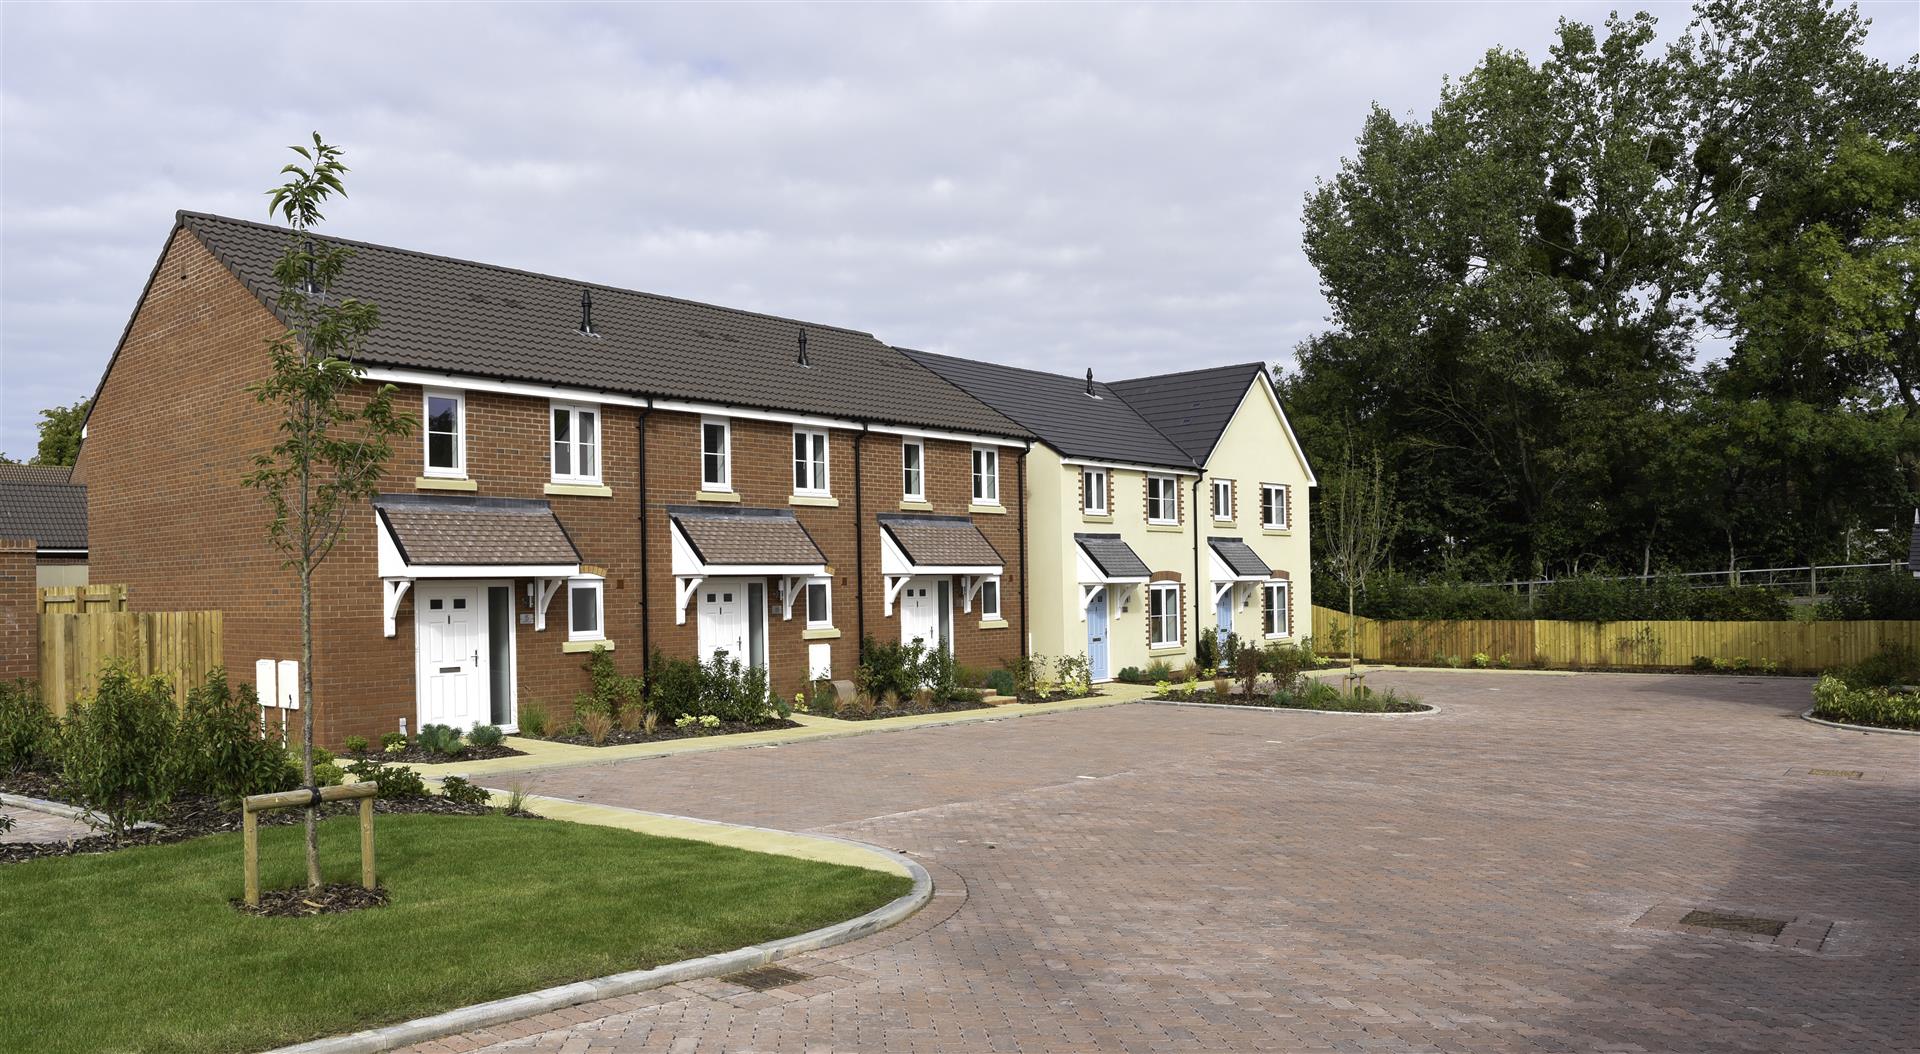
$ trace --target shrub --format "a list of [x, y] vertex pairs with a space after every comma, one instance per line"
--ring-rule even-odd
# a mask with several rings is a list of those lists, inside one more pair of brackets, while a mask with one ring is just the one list
[[1714, 669], [1715, 664], [1715, 660], [1707, 656], [1696, 655], [1692, 659], [1691, 665], [1693, 670], [1700, 671], [1708, 671]]
[[700, 710], [703, 715], [712, 715], [720, 721], [757, 722], [765, 719], [769, 706], [769, 687], [765, 669], [745, 664], [721, 650], [717, 650], [703, 667], [701, 704]]
[[909, 698], [923, 685], [927, 648], [923, 642], [917, 639], [907, 644], [884, 643], [867, 636], [862, 643], [861, 660], [854, 677], [856, 687], [876, 699], [883, 698], [889, 693], [901, 698]]
[[1015, 690], [1013, 672], [1004, 669], [992, 671], [987, 678], [987, 686], [995, 693], [1002, 696], [1012, 696]]
[[1133, 684], [1144, 683], [1145, 679], [1143, 672], [1138, 666], [1128, 666], [1120, 669], [1115, 676], [1115, 679], [1123, 683]]
[[[595, 646], [581, 667], [589, 674], [592, 684], [593, 709], [616, 718], [627, 708], [640, 706], [643, 696], [641, 678], [620, 673], [611, 655], [604, 646]], [[576, 713], [583, 712], [576, 703]]]
[[549, 715], [545, 706], [537, 701], [529, 701], [519, 706], [518, 725], [521, 733], [530, 737], [539, 738], [546, 736], [549, 729]]
[[489, 792], [462, 777], [456, 776], [448, 776], [442, 780], [441, 796], [456, 804], [469, 807], [488, 805], [491, 799]]
[[1845, 723], [1920, 730], [1920, 693], [1895, 691], [1884, 687], [1852, 687], [1838, 677], [1827, 675], [1821, 677], [1815, 686], [1813, 716], [1823, 719]]
[[1834, 581], [1828, 598], [1815, 606], [1816, 617], [1823, 620], [1920, 620], [1920, 581], [1908, 573], [1853, 574]]
[[445, 724], [427, 724], [421, 726], [417, 740], [419, 746], [430, 753], [447, 757], [456, 757], [463, 753], [462, 732]]
[[1217, 666], [1219, 659], [1218, 652], [1219, 644], [1216, 633], [1201, 632], [1195, 642], [1196, 656], [1195, 660], [1198, 666], [1204, 668], [1212, 668]]
[[476, 725], [466, 736], [470, 744], [476, 747], [492, 747], [499, 746], [504, 738], [504, 734], [498, 726], [489, 724]]
[[1235, 647], [1233, 671], [1242, 681], [1245, 698], [1252, 699], [1256, 693], [1258, 679], [1261, 672], [1263, 652], [1249, 643], [1246, 647]]
[[1380, 619], [1456, 620], [1509, 619], [1533, 617], [1526, 613], [1518, 595], [1506, 588], [1444, 581], [1416, 582], [1406, 576], [1389, 574], [1375, 577], [1357, 601], [1360, 616]]
[[919, 665], [919, 681], [933, 703], [944, 703], [957, 699], [960, 694], [960, 680], [957, 667], [951, 654], [943, 648], [936, 647], [924, 652]]
[[399, 732], [387, 732], [380, 737], [380, 743], [383, 751], [392, 751], [395, 746], [403, 750], [407, 747], [407, 737]]
[[1083, 654], [1072, 656], [1062, 656], [1055, 664], [1055, 673], [1061, 692], [1069, 696], [1082, 696], [1090, 694], [1092, 689], [1089, 659]]
[[58, 723], [41, 697], [36, 682], [22, 679], [9, 683], [0, 683], [0, 772], [43, 771], [53, 765], [59, 738]]
[[[224, 669], [215, 668], [204, 682], [191, 690], [175, 737], [176, 751], [175, 763], [179, 790], [215, 795], [229, 801], [253, 794], [284, 790], [299, 784], [297, 775], [290, 781], [284, 751], [279, 744], [263, 738], [256, 719], [260, 708], [252, 685], [242, 685], [236, 692], [229, 689]], [[332, 755], [316, 747], [315, 766], [332, 762]]]
[[596, 747], [605, 743], [614, 725], [613, 718], [606, 713], [594, 710], [580, 716], [578, 720], [589, 742]]
[[1272, 677], [1276, 690], [1291, 688], [1312, 661], [1311, 652], [1304, 647], [1284, 642], [1273, 642], [1268, 645], [1260, 655], [1260, 668]]
[[1472, 655], [1470, 662], [1472, 666], [1477, 669], [1488, 669], [1492, 662], [1491, 656], [1483, 652], [1477, 652]]
[[703, 671], [701, 664], [688, 660], [669, 658], [656, 650], [649, 659], [649, 709], [658, 714], [661, 720], [677, 723], [680, 717], [700, 712], [702, 691]]
[[1157, 682], [1171, 679], [1173, 671], [1171, 665], [1162, 659], [1152, 661], [1141, 673], [1145, 680], [1151, 682]]
[[962, 665], [956, 665], [956, 674], [959, 687], [967, 689], [979, 689], [985, 687], [989, 676], [988, 671], [979, 668]]
[[406, 766], [387, 765], [377, 760], [369, 759], [354, 762], [347, 767], [346, 771], [360, 781], [368, 781], [376, 784], [378, 797], [393, 800], [412, 799], [426, 797], [427, 793], [424, 783], [416, 771]]
[[75, 705], [63, 728], [59, 780], [72, 799], [105, 817], [111, 833], [117, 838], [134, 823], [159, 816], [175, 790], [174, 738], [177, 724], [172, 690], [165, 678], [135, 675], [125, 664], [116, 662], [105, 668], [93, 697]]
[[1229, 679], [1223, 676], [1216, 676], [1213, 681], [1213, 689], [1216, 699], [1225, 701], [1229, 696], [1231, 685]]
[[343, 752], [351, 754], [365, 754], [369, 748], [369, 741], [365, 736], [352, 735], [343, 738]]
[[1880, 653], [1852, 665], [1833, 668], [1827, 672], [1847, 687], [1857, 689], [1920, 684], [1920, 653], [1901, 645], [1887, 645]]

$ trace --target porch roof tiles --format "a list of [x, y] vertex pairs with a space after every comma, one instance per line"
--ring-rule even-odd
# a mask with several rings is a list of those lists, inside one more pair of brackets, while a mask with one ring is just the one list
[[913, 565], [927, 567], [973, 567], [1004, 566], [1002, 557], [971, 520], [963, 516], [942, 516], [881, 514], [876, 518]]
[[546, 500], [393, 494], [380, 495], [373, 503], [409, 565], [573, 565], [581, 562], [580, 555]]
[[1273, 572], [1265, 562], [1244, 540], [1234, 537], [1213, 537], [1208, 539], [1210, 547], [1236, 575], [1265, 579], [1272, 577]]
[[789, 510], [744, 507], [719, 509], [693, 506], [668, 506], [670, 516], [705, 565], [798, 566], [822, 565], [827, 561], [808, 532]]
[[1113, 579], [1149, 578], [1152, 573], [1145, 563], [1119, 534], [1075, 533], [1075, 539], [1085, 553], [1106, 576]]

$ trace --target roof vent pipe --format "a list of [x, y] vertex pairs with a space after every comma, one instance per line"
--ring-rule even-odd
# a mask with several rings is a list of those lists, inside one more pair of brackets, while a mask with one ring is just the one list
[[1094, 388], [1093, 371], [1089, 367], [1086, 372], [1086, 394], [1090, 397], [1096, 397]]
[[592, 303], [590, 290], [583, 289], [580, 304], [580, 319], [579, 332], [588, 335], [595, 335], [592, 320]]
[[803, 367], [811, 367], [808, 351], [808, 332], [802, 327], [798, 333], [798, 364]]

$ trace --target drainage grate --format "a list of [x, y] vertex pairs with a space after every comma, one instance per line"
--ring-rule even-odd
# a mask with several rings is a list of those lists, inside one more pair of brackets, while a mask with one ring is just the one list
[[1863, 770], [1845, 770], [1816, 768], [1807, 770], [1809, 775], [1850, 779], [1861, 779], [1864, 775]]
[[1681, 925], [1698, 926], [1773, 937], [1778, 937], [1786, 927], [1788, 921], [1782, 920], [1740, 915], [1710, 910], [1692, 910], [1678, 920]]
[[769, 965], [725, 976], [720, 979], [757, 991], [764, 991], [806, 980], [811, 976], [788, 968], [775, 965]]

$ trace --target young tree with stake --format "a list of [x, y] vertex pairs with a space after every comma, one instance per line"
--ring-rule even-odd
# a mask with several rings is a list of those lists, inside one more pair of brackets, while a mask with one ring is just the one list
[[[355, 360], [379, 321], [376, 304], [331, 293], [353, 251], [314, 239], [310, 232], [323, 218], [319, 207], [335, 194], [345, 197], [339, 149], [324, 143], [316, 131], [311, 146], [291, 146], [307, 164], [288, 163], [281, 171], [289, 180], [270, 191], [270, 214], [282, 217], [295, 232], [274, 270], [278, 291], [274, 309], [286, 329], [267, 344], [272, 371], [268, 379], [248, 389], [282, 415], [279, 443], [257, 457], [245, 484], [262, 492], [273, 514], [268, 535], [299, 582], [301, 641], [302, 773], [307, 786], [314, 785], [314, 681], [313, 577], [345, 532], [348, 516], [361, 515], [376, 492], [395, 439], [412, 433], [414, 419], [395, 410], [392, 385], [381, 385], [362, 395], [364, 367]], [[309, 890], [321, 887], [315, 807], [305, 809], [306, 860]]]
[[1354, 682], [1357, 659], [1357, 597], [1387, 552], [1397, 527], [1386, 482], [1383, 458], [1376, 452], [1357, 458], [1350, 430], [1340, 465], [1323, 484], [1317, 506], [1320, 516], [1319, 534], [1327, 567], [1347, 590], [1349, 672], [1346, 680], [1350, 689]]

